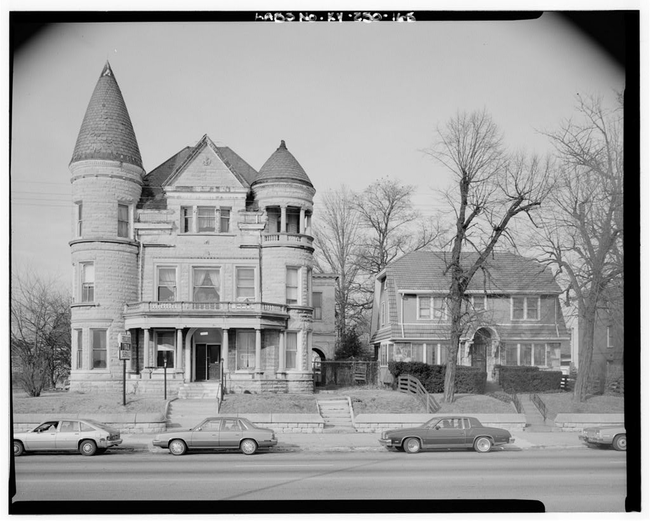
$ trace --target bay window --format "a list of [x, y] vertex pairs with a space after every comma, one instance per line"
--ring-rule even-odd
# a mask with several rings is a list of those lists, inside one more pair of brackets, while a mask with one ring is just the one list
[[91, 335], [93, 360], [93, 369], [105, 369], [107, 366], [107, 329], [91, 329], [90, 331]]
[[298, 304], [299, 276], [299, 268], [288, 267], [286, 273], [286, 304]]
[[85, 262], [80, 264], [81, 274], [81, 302], [94, 302], [94, 291], [95, 277], [94, 262]]

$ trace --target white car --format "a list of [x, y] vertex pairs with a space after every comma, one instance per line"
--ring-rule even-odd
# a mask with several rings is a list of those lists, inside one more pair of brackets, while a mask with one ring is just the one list
[[15, 433], [13, 437], [13, 456], [20, 456], [26, 452], [37, 451], [75, 451], [87, 456], [104, 453], [108, 448], [120, 445], [122, 441], [120, 431], [93, 420], [79, 419], [55, 420], [47, 421], [29, 431], [21, 433]]

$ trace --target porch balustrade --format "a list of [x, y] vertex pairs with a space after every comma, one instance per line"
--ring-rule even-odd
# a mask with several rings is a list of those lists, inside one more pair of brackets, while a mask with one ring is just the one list
[[264, 244], [280, 243], [297, 243], [306, 245], [311, 246], [313, 242], [313, 238], [311, 236], [302, 234], [284, 233], [281, 232], [277, 233], [268, 233], [262, 235], [262, 239]]
[[176, 313], [204, 311], [213, 313], [234, 314], [248, 313], [255, 314], [264, 313], [287, 314], [287, 305], [262, 302], [233, 302], [229, 301], [213, 302], [162, 301], [158, 302], [145, 302], [129, 303], [125, 305], [125, 313], [150, 313], [171, 312]]

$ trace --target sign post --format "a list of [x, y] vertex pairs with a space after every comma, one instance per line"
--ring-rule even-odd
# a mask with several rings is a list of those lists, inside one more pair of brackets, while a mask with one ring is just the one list
[[123, 406], [127, 405], [126, 404], [126, 361], [131, 359], [131, 338], [130, 333], [122, 333], [118, 335], [119, 359], [123, 361], [123, 384], [122, 388], [123, 402]]

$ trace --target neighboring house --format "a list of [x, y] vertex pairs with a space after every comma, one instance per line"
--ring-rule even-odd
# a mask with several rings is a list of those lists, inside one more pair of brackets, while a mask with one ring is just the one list
[[[206, 135], [195, 145], [182, 149], [149, 173], [145, 172], [130, 117], [109, 63], [103, 69], [86, 112], [70, 164], [73, 199], [73, 239], [70, 243], [73, 269], [71, 390], [120, 388], [124, 366], [129, 389], [143, 392], [159, 389], [163, 379], [172, 390], [197, 382], [223, 382], [228, 392], [313, 392], [312, 357], [332, 358], [334, 353], [334, 276], [314, 273], [312, 217], [315, 190], [307, 174], [283, 142], [257, 172], [230, 148], [217, 145]], [[121, 353], [118, 339], [129, 343], [130, 353]]]
[[[494, 365], [518, 365], [537, 366], [544, 369], [560, 370], [561, 354], [569, 352], [570, 335], [561, 312], [559, 299], [560, 289], [550, 272], [535, 261], [509, 253], [494, 253], [489, 259], [484, 269], [478, 270], [467, 290], [468, 304], [466, 309], [469, 322], [462, 339], [457, 361], [460, 365], [473, 366], [487, 372], [487, 380], [494, 380]], [[450, 340], [450, 322], [446, 301], [451, 279], [446, 272], [448, 253], [418, 251], [406, 255], [390, 264], [377, 276], [375, 290], [371, 329], [371, 342], [374, 346], [379, 360], [382, 382], [390, 381], [387, 364], [391, 361], [418, 361], [430, 364], [446, 364]], [[464, 258], [468, 265], [476, 258], [476, 254], [467, 254]]]

